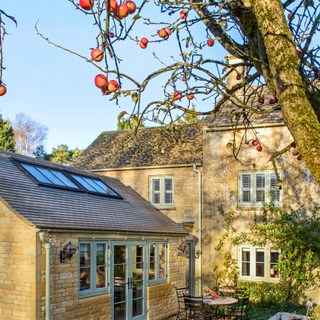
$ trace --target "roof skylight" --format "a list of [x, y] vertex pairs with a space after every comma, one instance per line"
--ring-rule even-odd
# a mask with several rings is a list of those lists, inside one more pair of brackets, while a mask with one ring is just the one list
[[84, 174], [67, 169], [52, 167], [48, 165], [44, 165], [39, 163], [34, 163], [30, 161], [24, 161], [20, 159], [16, 158], [12, 158], [17, 165], [25, 170], [38, 184], [64, 189], [71, 189], [75, 191], [90, 193], [109, 197], [118, 198], [122, 199], [122, 197], [105, 184], [103, 181], [96, 177]]
[[36, 166], [23, 163], [20, 164], [32, 175], [38, 180], [43, 183], [54, 184], [52, 185], [68, 187], [78, 189], [80, 188], [77, 186], [64, 175], [59, 171], [54, 170]]

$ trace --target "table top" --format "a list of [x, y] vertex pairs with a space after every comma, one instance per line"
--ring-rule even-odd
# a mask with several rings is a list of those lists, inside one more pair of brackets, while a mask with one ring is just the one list
[[203, 303], [211, 306], [228, 305], [234, 304], [238, 302], [239, 301], [235, 298], [229, 297], [222, 297], [222, 299], [212, 299], [212, 297], [210, 296], [204, 296]]

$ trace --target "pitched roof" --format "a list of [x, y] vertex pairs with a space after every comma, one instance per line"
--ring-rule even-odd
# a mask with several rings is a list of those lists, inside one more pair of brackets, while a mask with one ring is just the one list
[[92, 176], [99, 178], [124, 198], [122, 199], [115, 199], [91, 194], [39, 185], [23, 171], [12, 161], [11, 157], [53, 167], [53, 168], [70, 170], [76, 173], [88, 174], [87, 171], [69, 167], [0, 150], [0, 201], [10, 208], [26, 222], [38, 228], [109, 231], [179, 234], [186, 233], [182, 228], [150, 204], [139, 195], [116, 179], [96, 174], [88, 173]]
[[162, 127], [142, 128], [138, 130], [137, 137], [126, 144], [125, 143], [132, 135], [134, 131], [132, 130], [110, 131], [102, 132], [94, 142], [73, 162], [72, 167], [88, 169], [125, 168], [136, 167], [166, 165], [173, 165], [202, 163], [203, 156], [202, 139], [202, 127], [200, 123], [190, 124], [177, 126], [170, 130], [166, 127]]

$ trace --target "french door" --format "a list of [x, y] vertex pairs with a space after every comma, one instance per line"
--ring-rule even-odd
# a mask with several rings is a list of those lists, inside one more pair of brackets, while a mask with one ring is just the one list
[[112, 320], [145, 320], [147, 311], [146, 286], [146, 242], [112, 241], [112, 250], [111, 254], [112, 260], [111, 277], [112, 293]]

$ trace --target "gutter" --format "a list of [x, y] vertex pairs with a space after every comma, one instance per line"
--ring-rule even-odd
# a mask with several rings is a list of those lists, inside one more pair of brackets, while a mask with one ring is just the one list
[[170, 168], [188, 167], [201, 166], [203, 165], [199, 163], [197, 164], [186, 164], [172, 165], [154, 166], [135, 167], [118, 168], [102, 169], [93, 169], [87, 171], [96, 172], [101, 172], [116, 171], [135, 170], [153, 169]]
[[40, 239], [43, 244], [44, 242], [44, 246], [46, 250], [46, 303], [45, 301], [46, 309], [46, 320], [50, 320], [50, 258], [51, 248], [51, 244], [48, 239], [45, 238], [45, 232], [43, 231], [41, 232], [40, 233]]
[[[225, 131], [236, 130], [243, 129], [247, 129], [247, 127], [243, 126], [231, 127], [233, 126], [230, 126], [226, 127], [219, 127], [209, 128], [205, 129], [206, 132], [210, 132]], [[273, 124], [268, 124], [252, 125], [251, 128], [262, 128], [277, 127], [281, 127], [286, 125], [283, 123], [271, 123]]]
[[198, 210], [199, 230], [199, 296], [203, 295], [202, 294], [202, 182], [201, 180], [202, 174], [197, 168], [196, 170], [196, 165], [193, 165], [193, 170], [198, 173], [198, 182], [199, 186], [198, 191], [198, 204], [199, 208]]
[[35, 231], [38, 232], [42, 233], [47, 232], [52, 233], [54, 232], [59, 233], [92, 233], [97, 234], [95, 233], [102, 234], [119, 234], [128, 235], [130, 234], [148, 236], [146, 235], [165, 236], [185, 236], [188, 234], [187, 232], [183, 233], [157, 233], [137, 232], [116, 231], [111, 231], [91, 230], [86, 230], [76, 229], [78, 230], [70, 229], [53, 229], [35, 228]]

